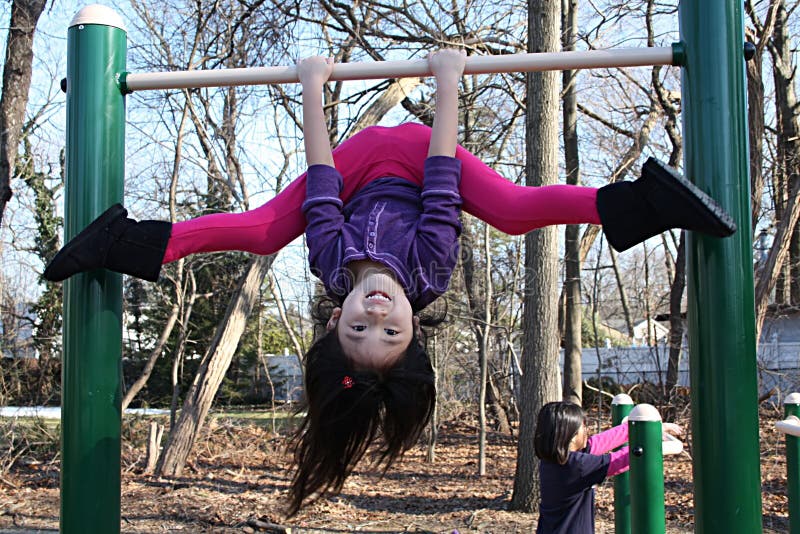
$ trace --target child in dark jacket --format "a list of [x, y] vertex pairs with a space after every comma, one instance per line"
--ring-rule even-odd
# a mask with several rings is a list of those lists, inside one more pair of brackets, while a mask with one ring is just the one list
[[[537, 534], [590, 534], [594, 532], [595, 516], [594, 486], [629, 469], [629, 451], [627, 446], [614, 450], [628, 442], [628, 426], [627, 422], [590, 437], [587, 429], [584, 412], [580, 406], [567, 402], [551, 402], [544, 405], [538, 415], [534, 443], [536, 456], [540, 459], [540, 487], [541, 501]], [[663, 432], [675, 435], [683, 434], [681, 427], [672, 423], [662, 423]]]
[[432, 129], [418, 124], [367, 128], [331, 151], [322, 108], [322, 91], [333, 66], [322, 58], [310, 58], [297, 64], [303, 91], [304, 135], [308, 171], [273, 199], [257, 209], [242, 213], [215, 214], [177, 223], [131, 220], [121, 205], [112, 206], [62, 248], [44, 272], [46, 280], [61, 281], [77, 273], [105, 268], [154, 282], [162, 265], [194, 253], [233, 250], [271, 255], [306, 231], [311, 269], [324, 283], [329, 296], [339, 304], [330, 315], [327, 334], [315, 342], [305, 356], [305, 383], [308, 411], [295, 440], [296, 473], [291, 488], [290, 513], [295, 513], [309, 495], [337, 492], [372, 443], [381, 437], [377, 459], [387, 468], [415, 443], [430, 418], [435, 400], [434, 371], [419, 337], [417, 313], [445, 291], [458, 256], [459, 214], [462, 204], [465, 210], [509, 234], [520, 234], [549, 224], [601, 224], [611, 245], [621, 251], [669, 228], [685, 228], [721, 237], [732, 234], [736, 225], [708, 196], [653, 160], [647, 162], [641, 179], [596, 188], [564, 185], [525, 188], [509, 182], [457, 144], [459, 83], [464, 64], [464, 54], [445, 49], [428, 58], [437, 84], [435, 120]]

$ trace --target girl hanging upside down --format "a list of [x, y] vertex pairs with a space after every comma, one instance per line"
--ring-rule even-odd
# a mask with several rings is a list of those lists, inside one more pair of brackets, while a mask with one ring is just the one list
[[61, 249], [43, 273], [46, 280], [59, 281], [81, 272], [104, 268], [155, 282], [162, 265], [199, 252], [238, 250], [264, 255], [277, 252], [305, 231], [311, 271], [324, 282], [328, 295], [339, 304], [328, 319], [327, 335], [316, 341], [305, 356], [307, 414], [293, 442], [297, 467], [290, 492], [290, 514], [296, 513], [308, 496], [340, 491], [345, 480], [373, 442], [379, 439], [378, 460], [387, 470], [397, 458], [414, 445], [429, 420], [435, 403], [434, 372], [418, 333], [418, 312], [445, 292], [458, 257], [459, 213], [462, 209], [509, 234], [521, 234], [550, 224], [601, 224], [609, 243], [620, 252], [670, 228], [682, 228], [724, 238], [736, 231], [734, 222], [713, 200], [672, 171], [649, 159], [635, 182], [618, 182], [599, 188], [564, 185], [528, 187], [514, 185], [457, 144], [459, 83], [466, 60], [463, 53], [445, 49], [430, 56], [429, 63], [437, 82], [436, 111], [432, 129], [419, 124], [366, 128], [331, 151], [322, 106], [322, 91], [333, 65], [323, 58], [309, 58], [297, 64], [303, 91], [304, 139], [308, 171], [260, 208], [242, 213], [215, 214], [177, 223], [131, 220], [120, 204], [111, 207]]

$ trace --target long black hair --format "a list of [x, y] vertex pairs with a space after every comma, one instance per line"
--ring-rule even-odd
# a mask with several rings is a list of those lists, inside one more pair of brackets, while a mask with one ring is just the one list
[[534, 439], [535, 454], [538, 458], [563, 465], [567, 462], [571, 441], [577, 434], [585, 419], [585, 415], [581, 407], [571, 402], [562, 401], [546, 403], [539, 411]]
[[[436, 402], [435, 375], [422, 338], [415, 334], [403, 356], [392, 367], [377, 370], [356, 369], [342, 350], [336, 331], [326, 333], [314, 343], [304, 357], [305, 369], [306, 415], [291, 443], [297, 467], [290, 490], [289, 516], [296, 514], [307, 497], [339, 493], [346, 479], [374, 442], [379, 441], [375, 451], [376, 464], [383, 467], [384, 473], [402, 454], [415, 445], [430, 420]], [[439, 318], [426, 320], [427, 324], [441, 322]]]

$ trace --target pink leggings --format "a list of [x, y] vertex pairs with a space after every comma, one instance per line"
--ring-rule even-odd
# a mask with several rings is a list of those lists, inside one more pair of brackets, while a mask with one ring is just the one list
[[[518, 186], [502, 177], [471, 153], [459, 146], [455, 156], [463, 162], [460, 189], [464, 210], [508, 234], [521, 234], [547, 225], [560, 224], [600, 223], [596, 205], [596, 188], [565, 185], [534, 187]], [[168, 263], [194, 253], [228, 250], [240, 250], [262, 255], [275, 253], [305, 232], [306, 221], [301, 209], [306, 193], [306, 176], [305, 172], [271, 200], [258, 208], [242, 213], [213, 214], [174, 224], [163, 262]], [[377, 178], [389, 176], [401, 177], [422, 186], [423, 163], [427, 156], [431, 129], [421, 124], [408, 123], [393, 127], [371, 127], [363, 130], [343, 143], [333, 151], [335, 166], [345, 178], [341, 197], [345, 203], [362, 187]]]

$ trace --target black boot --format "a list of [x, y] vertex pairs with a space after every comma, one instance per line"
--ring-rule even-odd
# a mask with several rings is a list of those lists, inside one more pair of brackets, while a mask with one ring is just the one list
[[618, 251], [623, 251], [649, 238], [669, 229], [678, 228], [700, 232], [717, 237], [726, 237], [736, 232], [736, 224], [727, 212], [710, 197], [676, 172], [650, 157], [642, 167], [642, 177], [632, 182], [616, 182], [600, 188], [597, 194], [597, 206], [604, 234], [613, 248]]
[[102, 268], [134, 276], [149, 281], [157, 280], [171, 232], [172, 223], [160, 221], [137, 221], [127, 218], [127, 210], [120, 204], [115, 204], [98, 217], [61, 249], [45, 269], [44, 278], [51, 281], [61, 281], [77, 273]]

